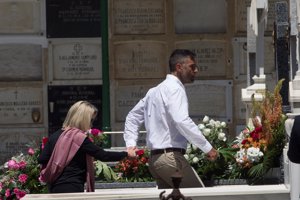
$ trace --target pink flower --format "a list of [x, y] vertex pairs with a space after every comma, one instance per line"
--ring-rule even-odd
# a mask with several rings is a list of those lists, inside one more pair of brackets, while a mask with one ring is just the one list
[[101, 132], [99, 129], [91, 129], [90, 132], [93, 136], [97, 136], [102, 133]]
[[24, 174], [20, 174], [18, 177], [19, 182], [24, 183], [27, 181], [28, 175]]
[[19, 168], [22, 169], [26, 168], [27, 163], [24, 161], [20, 161], [18, 164]]
[[4, 183], [0, 182], [0, 190], [2, 190], [3, 184]]
[[44, 178], [43, 180], [42, 176], [39, 176], [38, 181], [39, 179], [40, 183], [45, 183]]
[[33, 148], [29, 148], [28, 151], [29, 156], [30, 155], [34, 155], [35, 152]]
[[6, 197], [9, 197], [10, 195], [10, 189], [6, 189], [5, 194]]
[[19, 188], [14, 188], [14, 192], [16, 195], [17, 199], [20, 199], [26, 195], [26, 192], [23, 191], [18, 189]]
[[11, 169], [19, 169], [19, 166], [15, 160], [9, 160], [8, 163], [8, 168]]

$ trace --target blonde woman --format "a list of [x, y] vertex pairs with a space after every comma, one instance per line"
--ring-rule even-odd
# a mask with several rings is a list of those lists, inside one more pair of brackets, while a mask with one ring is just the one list
[[98, 113], [97, 107], [86, 101], [79, 101], [72, 105], [68, 112], [61, 129], [50, 135], [49, 139], [41, 153], [38, 159], [38, 161], [43, 167], [40, 178], [48, 184], [49, 192], [52, 193], [63, 193], [84, 192], [84, 185], [87, 181], [87, 192], [94, 191], [94, 175], [93, 158], [103, 161], [118, 161], [124, 158], [128, 155], [127, 152], [112, 152], [106, 151], [92, 143], [87, 137], [85, 133], [92, 128], [92, 123]]

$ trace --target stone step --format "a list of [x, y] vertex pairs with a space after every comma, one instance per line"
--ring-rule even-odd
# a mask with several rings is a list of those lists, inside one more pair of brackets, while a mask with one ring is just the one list
[[[262, 185], [258, 186], [240, 185], [227, 185], [202, 188], [190, 188], [180, 189], [180, 192], [186, 197], [190, 197], [194, 200], [242, 200], [290, 200], [289, 188], [282, 184], [276, 185]], [[164, 196], [167, 197], [172, 191], [172, 189], [163, 190], [154, 187], [150, 188], [129, 188], [107, 189], [98, 189], [92, 193], [76, 193], [54, 194], [29, 194], [25, 196], [22, 200], [57, 200], [55, 199], [64, 200], [118, 200], [116, 199], [129, 200], [137, 199], [146, 200], [158, 200], [161, 192], [165, 191]]]

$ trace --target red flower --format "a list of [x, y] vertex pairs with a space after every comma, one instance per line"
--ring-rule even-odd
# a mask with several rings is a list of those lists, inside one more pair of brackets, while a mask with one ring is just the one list
[[44, 149], [45, 145], [48, 141], [48, 137], [43, 137], [42, 140], [42, 147], [40, 148]]
[[102, 133], [99, 129], [91, 129], [90, 132], [93, 136], [97, 136]]
[[137, 157], [138, 156], [144, 155], [144, 150], [142, 148], [141, 150], [137, 150], [136, 153]]
[[247, 143], [248, 141], [249, 140], [245, 139], [241, 142], [242, 145], [243, 143], [243, 145]]

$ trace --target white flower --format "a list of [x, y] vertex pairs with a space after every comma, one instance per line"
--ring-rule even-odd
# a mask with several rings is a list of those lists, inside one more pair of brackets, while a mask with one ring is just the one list
[[196, 156], [194, 154], [190, 154], [189, 157], [191, 159], [192, 159]]
[[218, 134], [218, 139], [222, 141], [226, 141], [226, 137], [225, 133], [221, 132]]
[[190, 154], [192, 151], [191, 145], [188, 145], [186, 151], [187, 154]]
[[184, 154], [185, 159], [188, 160], [189, 159], [189, 155], [188, 154]]
[[194, 150], [194, 151], [198, 149], [198, 147], [196, 145], [192, 144], [191, 147], [192, 145], [192, 150]]
[[224, 128], [227, 126], [226, 122], [221, 122], [221, 127]]
[[199, 130], [203, 130], [205, 127], [205, 125], [203, 124], [199, 124], [198, 126]]
[[259, 161], [260, 157], [264, 155], [263, 154], [260, 150], [259, 148], [251, 147], [247, 149], [247, 159], [253, 162], [255, 162]]
[[221, 128], [221, 122], [219, 121], [215, 121], [215, 125], [217, 128]]
[[209, 117], [207, 116], [205, 116], [202, 121], [205, 123], [208, 123], [209, 121]]
[[214, 127], [216, 124], [215, 120], [211, 119], [210, 121], [209, 119], [209, 125], [212, 127]]
[[203, 130], [203, 135], [206, 136], [208, 136], [210, 134], [211, 130], [212, 129], [206, 128]]
[[192, 159], [193, 163], [198, 163], [199, 161], [200, 160], [196, 157], [195, 157]]

